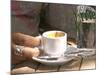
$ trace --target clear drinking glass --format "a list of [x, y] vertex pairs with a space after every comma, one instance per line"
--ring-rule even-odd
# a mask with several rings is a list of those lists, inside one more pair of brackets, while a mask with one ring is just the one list
[[78, 47], [84, 48], [82, 47], [87, 48], [95, 48], [96, 44], [96, 22], [94, 21], [96, 21], [95, 6], [86, 6], [82, 5], [84, 6], [78, 6], [77, 8], [78, 12], [77, 15], [77, 20], [76, 27], [77, 33]]

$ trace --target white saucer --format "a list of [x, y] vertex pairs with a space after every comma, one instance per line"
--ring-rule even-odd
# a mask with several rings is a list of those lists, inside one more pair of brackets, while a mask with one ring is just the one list
[[[58, 65], [62, 65], [70, 61], [75, 58], [74, 56], [70, 56], [68, 57], [57, 57], [59, 58], [55, 57], [52, 57], [48, 58], [50, 57], [46, 58], [40, 58], [32, 57], [32, 59], [45, 65], [51, 65], [55, 66]], [[45, 55], [44, 57], [46, 57]]]
[[[78, 56], [72, 54], [71, 55], [68, 55], [66, 56], [66, 54], [67, 52], [66, 51], [64, 56], [61, 56], [61, 57], [54, 57], [53, 56], [51, 57], [51, 56], [48, 56], [46, 55], [46, 56], [42, 55], [38, 57], [32, 57], [32, 59], [45, 65], [53, 65], [53, 66], [56, 66], [56, 65], [62, 65], [72, 60], [73, 59]], [[72, 48], [73, 49], [76, 50], [76, 48]], [[67, 51], [67, 50], [66, 50]]]
[[45, 65], [51, 65], [55, 66], [58, 65], [62, 65], [80, 56], [81, 55], [83, 57], [92, 56], [90, 55], [95, 55], [95, 50], [93, 49], [87, 49], [89, 50], [85, 49], [80, 49], [72, 47], [68, 47], [66, 51], [63, 56], [59, 57], [50, 56], [44, 55], [42, 55], [38, 57], [32, 57], [32, 59]]

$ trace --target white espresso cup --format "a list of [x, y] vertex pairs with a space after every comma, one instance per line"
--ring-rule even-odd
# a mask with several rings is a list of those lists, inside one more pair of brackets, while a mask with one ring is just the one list
[[48, 31], [43, 33], [42, 36], [42, 48], [47, 55], [52, 56], [62, 56], [66, 50], [67, 48], [67, 33], [66, 33], [62, 31], [58, 31], [54, 30], [56, 31]]

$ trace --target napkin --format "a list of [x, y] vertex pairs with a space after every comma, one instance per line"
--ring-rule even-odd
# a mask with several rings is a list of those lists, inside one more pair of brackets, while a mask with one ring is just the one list
[[67, 56], [74, 55], [72, 56], [76, 55], [77, 56], [88, 57], [96, 55], [96, 49], [88, 48], [80, 48], [68, 47], [67, 50], [64, 55]]

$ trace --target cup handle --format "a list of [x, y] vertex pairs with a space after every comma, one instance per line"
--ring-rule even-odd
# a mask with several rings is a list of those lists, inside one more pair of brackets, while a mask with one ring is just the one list
[[40, 39], [40, 45], [37, 47], [41, 50], [43, 50], [43, 44], [42, 35], [40, 35], [36, 37]]

